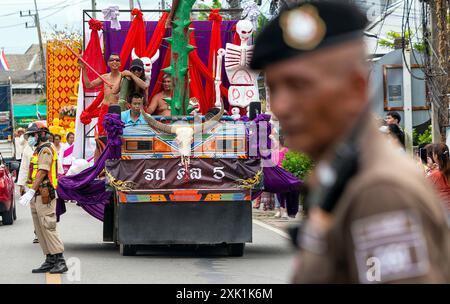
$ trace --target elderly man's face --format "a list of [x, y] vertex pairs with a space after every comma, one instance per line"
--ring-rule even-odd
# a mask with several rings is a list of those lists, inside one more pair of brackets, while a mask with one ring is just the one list
[[266, 69], [267, 83], [270, 89], [271, 110], [278, 119], [285, 136], [286, 144], [289, 148], [306, 153], [314, 158], [319, 157], [331, 147], [335, 142], [341, 138], [363, 108], [367, 100], [366, 82], [363, 77], [358, 77], [347, 70], [342, 61], [338, 68], [332, 65], [339, 61], [344, 54], [333, 54], [333, 48], [315, 54], [291, 59], [270, 65]]

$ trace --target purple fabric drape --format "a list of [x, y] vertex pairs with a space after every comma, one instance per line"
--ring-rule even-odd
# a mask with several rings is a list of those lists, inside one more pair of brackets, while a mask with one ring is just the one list
[[108, 135], [108, 141], [105, 149], [93, 167], [88, 168], [76, 175], [70, 176], [63, 176], [58, 181], [57, 193], [59, 198], [57, 204], [57, 215], [58, 217], [65, 212], [64, 200], [74, 200], [88, 213], [99, 220], [103, 221], [104, 211], [104, 206], [109, 203], [112, 192], [106, 191], [105, 184], [105, 180], [96, 179], [103, 170], [107, 159], [111, 159], [120, 158], [121, 154], [121, 139], [123, 124], [118, 114], [109, 113], [105, 115], [103, 123]]
[[[120, 21], [122, 29], [119, 31], [111, 29], [111, 21], [105, 21], [103, 28], [103, 37], [105, 48], [104, 55], [107, 61], [111, 53], [120, 53], [123, 44], [129, 29], [131, 22], [127, 21]], [[210, 35], [212, 24], [210, 21], [193, 21], [192, 26], [195, 30], [195, 36], [197, 44], [197, 51], [201, 59], [206, 66], [208, 65], [208, 61], [210, 41]], [[155, 75], [158, 75], [165, 56], [168, 45], [164, 40], [160, 48], [160, 59], [153, 64], [152, 73], [152, 77], [150, 85], [149, 92], [152, 92], [157, 80]], [[231, 43], [233, 40], [233, 34], [232, 29], [237, 21], [222, 21], [221, 26], [222, 47], [225, 48], [226, 43]], [[146, 40], [148, 44], [155, 29], [158, 21], [145, 21], [146, 35]], [[229, 83], [225, 73], [225, 69], [224, 68], [222, 77], [224, 86], [229, 88]], [[130, 62], [130, 58], [128, 62], [122, 63], [128, 70]], [[170, 37], [170, 30], [167, 30], [165, 37]]]

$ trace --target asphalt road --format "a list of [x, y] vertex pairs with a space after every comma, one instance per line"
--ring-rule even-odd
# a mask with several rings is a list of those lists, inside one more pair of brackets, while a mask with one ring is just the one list
[[67, 213], [62, 218], [58, 228], [65, 246], [65, 256], [70, 268], [69, 273], [62, 275], [32, 274], [30, 270], [42, 264], [44, 258], [38, 244], [31, 244], [34, 237], [32, 221], [29, 207], [17, 206], [18, 220], [11, 226], [0, 226], [0, 283], [29, 283], [33, 284], [58, 283], [68, 284], [75, 283], [177, 283], [183, 284], [202, 283], [233, 283], [238, 284], [251, 283], [255, 284], [270, 283], [289, 283], [293, 261], [294, 252], [283, 233], [276, 233], [267, 226], [253, 223], [253, 243], [247, 244], [244, 257], [228, 257], [224, 248], [216, 247], [169, 247], [163, 246], [146, 248], [133, 257], [124, 257], [119, 254], [119, 250], [112, 243], [102, 243], [102, 223], [86, 214], [82, 209], [72, 204], [67, 204]]

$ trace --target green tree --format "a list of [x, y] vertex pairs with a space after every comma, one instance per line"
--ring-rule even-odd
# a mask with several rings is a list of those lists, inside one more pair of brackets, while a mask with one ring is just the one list
[[[202, 2], [196, 5], [198, 9], [208, 9], [206, 10], [215, 9], [221, 9], [222, 7], [221, 1], [219, 0], [213, 0], [212, 4], [211, 6], [204, 3], [204, 0], [201, 1], [198, 2]], [[198, 15], [197, 20], [202, 21], [207, 21], [208, 19], [209, 14], [205, 12], [200, 12]]]
[[[388, 32], [387, 35], [388, 40], [386, 39], [380, 38], [378, 44], [383, 47], [391, 49], [395, 49], [395, 45], [393, 41], [397, 39], [402, 38], [402, 34], [398, 32], [392, 31]], [[419, 52], [424, 53], [426, 49], [425, 44], [421, 42], [422, 43], [412, 43], [414, 49]], [[404, 34], [405, 43], [408, 44], [411, 38], [411, 32], [407, 30]]]
[[282, 167], [294, 175], [299, 179], [304, 180], [309, 173], [313, 167], [313, 162], [309, 157], [302, 153], [294, 152], [290, 151], [286, 153], [285, 158], [282, 163]]
[[413, 130], [413, 135], [414, 143], [418, 145], [428, 144], [432, 143], [432, 127], [430, 124], [427, 129], [422, 133], [421, 134], [417, 134], [417, 132], [415, 128]]

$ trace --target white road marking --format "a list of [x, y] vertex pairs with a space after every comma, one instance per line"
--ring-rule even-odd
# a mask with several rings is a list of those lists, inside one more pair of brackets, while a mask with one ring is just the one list
[[285, 232], [279, 229], [273, 227], [267, 224], [266, 224], [259, 220], [255, 219], [253, 219], [253, 223], [259, 226], [269, 230], [285, 238], [290, 240], [291, 239], [288, 233]]

